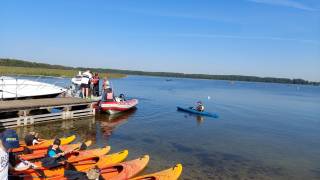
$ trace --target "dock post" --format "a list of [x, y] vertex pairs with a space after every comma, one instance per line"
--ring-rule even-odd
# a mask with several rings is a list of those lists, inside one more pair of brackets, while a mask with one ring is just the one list
[[67, 106], [63, 108], [63, 119], [72, 119], [72, 113], [71, 110], [70, 112], [71, 108], [70, 106]]
[[[22, 110], [18, 112], [19, 117], [17, 123], [18, 126], [25, 125], [29, 124], [28, 123], [28, 116], [30, 112], [30, 110]], [[22, 121], [24, 122], [21, 122]]]
[[93, 116], [94, 116], [96, 112], [95, 113], [94, 103], [91, 103], [90, 105], [90, 109], [91, 111]]

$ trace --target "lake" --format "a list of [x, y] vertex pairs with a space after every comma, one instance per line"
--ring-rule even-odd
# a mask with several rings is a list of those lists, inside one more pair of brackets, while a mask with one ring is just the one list
[[[145, 173], [157, 171], [171, 167], [178, 163], [182, 163], [184, 168], [181, 179], [189, 180], [194, 179], [309, 179], [320, 179], [320, 87], [282, 84], [238, 82], [186, 79], [134, 76], [121, 79], [113, 79], [112, 84], [117, 94], [124, 93], [127, 97], [139, 99], [139, 104], [136, 110], [116, 116], [110, 116], [106, 114], [99, 114], [94, 118], [37, 125], [18, 129], [21, 134], [33, 129], [40, 132], [41, 136], [46, 138], [74, 134], [78, 136], [77, 141], [91, 139], [96, 143], [93, 147], [112, 146], [112, 152], [129, 149], [129, 160], [146, 154], [150, 155], [151, 159]], [[207, 111], [219, 114], [218, 119], [196, 116], [177, 111], [176, 106], [190, 107], [194, 105], [199, 99], [204, 103]], [[69, 79], [55, 78], [41, 78], [40, 81], [63, 84], [69, 83]]]

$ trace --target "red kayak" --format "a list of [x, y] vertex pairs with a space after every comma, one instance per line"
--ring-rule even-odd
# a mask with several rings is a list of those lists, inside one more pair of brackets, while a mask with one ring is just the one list
[[108, 102], [100, 102], [100, 109], [104, 112], [108, 113], [109, 114], [114, 114], [129, 110], [130, 109], [134, 108], [138, 103], [138, 100], [136, 99], [132, 99], [130, 100], [123, 101], [117, 102], [118, 101]]

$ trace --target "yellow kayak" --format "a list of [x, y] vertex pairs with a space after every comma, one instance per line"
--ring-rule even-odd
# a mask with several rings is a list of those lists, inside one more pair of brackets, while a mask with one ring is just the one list
[[[25, 144], [21, 144], [20, 147], [11, 149], [11, 152], [17, 153], [15, 152], [20, 152], [24, 151], [24, 148], [27, 148], [33, 150], [47, 149], [49, 146], [53, 144], [54, 139], [49, 139], [51, 140], [44, 140], [40, 142], [41, 143], [33, 146], [26, 146]], [[70, 144], [70, 143], [76, 139], [76, 136], [74, 135], [71, 136], [62, 138], [60, 138], [61, 144], [62, 145]]]
[[182, 172], [182, 168], [183, 169], [181, 164], [177, 164], [177, 165], [169, 169], [158, 172], [152, 174], [141, 176], [135, 178], [129, 179], [132, 180], [177, 180], [180, 176]]

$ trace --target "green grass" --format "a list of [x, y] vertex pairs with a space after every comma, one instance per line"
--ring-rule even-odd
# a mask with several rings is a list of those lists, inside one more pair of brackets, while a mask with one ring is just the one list
[[[4, 66], [0, 66], [0, 75], [24, 75], [41, 76], [45, 76], [64, 77], [73, 77], [78, 74], [78, 70], [74, 70], [56, 69], [38, 68], [26, 67], [22, 67]], [[122, 78], [127, 76], [123, 74], [109, 73], [100, 73], [101, 78], [102, 77], [106, 75], [104, 74], [107, 74], [109, 78]]]

